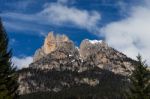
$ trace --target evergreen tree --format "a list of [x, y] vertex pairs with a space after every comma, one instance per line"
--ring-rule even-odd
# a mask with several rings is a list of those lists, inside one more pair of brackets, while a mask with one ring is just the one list
[[8, 51], [8, 38], [2, 23], [1, 19], [0, 18], [0, 99], [14, 99], [16, 96], [16, 91], [18, 86], [17, 81], [17, 77], [16, 68], [13, 67], [11, 61], [11, 51]]
[[146, 61], [142, 61], [142, 59], [140, 55], [139, 56], [138, 54], [137, 59], [138, 60], [135, 66], [135, 69], [133, 71], [131, 76], [130, 77], [130, 81], [131, 85], [129, 89], [128, 96], [127, 96], [128, 98], [126, 99], [150, 99], [150, 70], [149, 72], [148, 67], [146, 63], [144, 62]]

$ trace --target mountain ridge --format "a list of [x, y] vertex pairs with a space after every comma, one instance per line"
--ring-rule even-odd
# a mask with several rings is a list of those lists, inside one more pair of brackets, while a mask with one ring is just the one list
[[95, 40], [93, 41], [86, 39], [82, 41], [79, 48], [76, 47], [73, 42], [67, 36], [63, 35], [53, 35], [53, 33], [49, 33], [44, 42], [43, 46], [35, 52], [34, 58], [34, 62], [30, 64], [28, 68], [21, 70], [19, 74], [19, 78], [18, 82], [20, 83], [19, 89], [18, 89], [20, 94], [27, 94], [37, 92], [43, 92], [47, 91], [52, 92], [60, 92], [65, 89], [67, 88], [71, 88], [75, 86], [78, 86], [87, 85], [92, 87], [97, 86], [103, 86], [106, 84], [102, 82], [105, 82], [110, 81], [108, 86], [113, 86], [113, 84], [118, 84], [118, 91], [122, 85], [128, 85], [126, 77], [131, 74], [131, 70], [132, 71], [134, 67], [133, 66], [136, 61], [135, 61], [118, 51], [108, 46], [105, 42], [100, 40], [101, 41]]
[[[122, 53], [118, 51], [113, 48], [109, 47], [107, 43], [106, 43], [102, 40], [94, 40], [84, 39], [81, 43], [79, 48], [78, 48], [74, 45], [73, 41], [70, 40], [67, 36], [63, 35], [54, 35], [51, 31], [45, 39], [45, 41], [42, 47], [36, 51], [33, 60], [34, 58], [34, 62], [33, 63], [39, 60], [40, 60], [40, 58], [44, 57], [50, 54], [60, 58], [74, 56], [82, 61], [87, 59], [95, 55], [96, 58], [95, 58], [97, 62], [93, 62], [100, 67], [103, 67], [102, 64], [104, 65], [104, 63], [108, 65], [108, 64], [112, 64], [111, 61], [112, 59], [114, 63], [115, 62], [119, 62], [116, 60], [120, 60], [120, 65], [124, 66], [126, 68], [130, 69], [131, 72], [130, 65], [133, 65], [129, 63], [131, 62], [127, 62], [126, 60], [130, 61], [128, 60], [135, 61], [133, 60]], [[63, 55], [60, 51], [64, 51], [68, 56]], [[49, 39], [49, 43], [46, 42], [48, 42], [47, 39]], [[55, 54], [53, 53], [57, 53], [57, 55]], [[49, 45], [50, 43], [50, 47]], [[59, 51], [59, 55], [58, 53]], [[54, 46], [56, 47], [53, 47]], [[96, 55], [97, 54], [99, 55]], [[121, 63], [122, 62], [124, 63]]]

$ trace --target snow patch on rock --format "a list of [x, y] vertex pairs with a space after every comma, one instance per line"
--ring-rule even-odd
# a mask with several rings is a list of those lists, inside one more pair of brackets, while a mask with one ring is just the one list
[[89, 40], [90, 43], [94, 44], [98, 43], [102, 43], [104, 41], [100, 40]]

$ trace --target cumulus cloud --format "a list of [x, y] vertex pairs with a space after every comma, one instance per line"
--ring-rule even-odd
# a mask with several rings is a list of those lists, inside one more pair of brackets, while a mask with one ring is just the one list
[[51, 4], [46, 7], [45, 8], [42, 12], [38, 13], [38, 16], [42, 17], [42, 19], [46, 19], [50, 23], [52, 23], [56, 25], [60, 25], [71, 24], [75, 25], [80, 28], [86, 29], [90, 31], [90, 30], [95, 29], [95, 26], [96, 28], [99, 21], [101, 18], [100, 14], [98, 12], [94, 11], [81, 10], [74, 7], [69, 7], [65, 5], [63, 5], [59, 3], [54, 3], [52, 4]]
[[[16, 13], [8, 12], [0, 14], [3, 18], [11, 19], [14, 20], [18, 20], [16, 21], [13, 21], [13, 24], [9, 22], [12, 22], [12, 21], [5, 21], [5, 25], [11, 28], [15, 28], [19, 30], [27, 29], [27, 27], [38, 24], [62, 26], [74, 26], [80, 28], [85, 29], [91, 32], [91, 31], [95, 31], [96, 33], [97, 27], [98, 29], [97, 25], [100, 19], [101, 19], [101, 15], [96, 11], [91, 11], [79, 9], [75, 7], [69, 7], [67, 4], [68, 0], [58, 0], [57, 2], [53, 3], [45, 4], [43, 10], [34, 14], [30, 14]], [[22, 25], [17, 21], [23, 22], [26, 22], [26, 25], [28, 22], [28, 25], [24, 26], [22, 23]], [[36, 26], [34, 30], [34, 28], [29, 28], [34, 31], [36, 29], [37, 29]]]
[[29, 64], [33, 62], [33, 58], [30, 56], [26, 57], [20, 58], [16, 57], [13, 57], [12, 59], [12, 63], [13, 63], [15, 67], [16, 65], [18, 69], [25, 68], [26, 68], [30, 65]]
[[121, 51], [130, 57], [135, 58], [139, 52], [146, 60], [150, 65], [150, 43], [149, 45], [150, 39], [150, 27], [149, 29], [150, 23], [150, 8], [149, 8], [146, 6], [135, 6], [137, 7], [132, 7], [130, 14], [128, 17], [119, 21], [110, 23], [106, 25], [106, 26], [101, 29], [101, 34], [102, 32], [104, 36], [109, 45]]

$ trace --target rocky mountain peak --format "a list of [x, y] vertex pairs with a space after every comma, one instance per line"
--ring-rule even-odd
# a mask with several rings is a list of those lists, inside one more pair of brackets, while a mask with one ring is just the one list
[[[90, 40], [86, 39], [82, 41], [79, 48], [74, 45], [73, 41], [70, 40], [67, 36], [63, 35], [54, 35], [51, 31], [45, 39], [44, 44], [44, 45], [35, 52], [34, 58], [34, 62], [30, 64], [29, 68], [22, 70], [19, 77], [19, 81], [20, 85], [18, 91], [19, 89], [20, 94], [24, 94], [36, 92], [47, 91], [52, 91], [57, 92], [62, 90], [65, 88], [70, 88], [74, 86], [86, 85], [91, 86], [98, 86], [98, 85], [102, 86], [106, 84], [101, 82], [104, 81], [108, 81], [109, 78], [112, 82], [112, 85], [110, 86], [114, 86], [114, 80], [118, 85], [118, 81], [123, 81], [122, 76], [125, 81], [124, 77], [125, 77], [130, 74], [132, 69], [133, 69], [133, 65], [135, 61], [129, 58], [125, 55], [118, 51], [108, 46], [108, 44], [101, 40]], [[122, 77], [118, 79], [118, 76]]]
[[[94, 40], [84, 39], [81, 43], [79, 49], [74, 45], [74, 44], [67, 36], [63, 35], [54, 35], [51, 31], [45, 39], [44, 44], [41, 48], [36, 51], [34, 57], [34, 61], [32, 65], [30, 65], [30, 67], [39, 68], [46, 68], [43, 66], [43, 62], [45, 65], [45, 60], [51, 60], [52, 58], [60, 61], [60, 59], [64, 61], [65, 60], [64, 64], [65, 63], [69, 63], [71, 61], [79, 60], [80, 62], [84, 61], [88, 64], [93, 65], [95, 65], [100, 68], [109, 70], [114, 72], [116, 73], [123, 74], [127, 75], [125, 74], [129, 73], [125, 71], [129, 71], [133, 68], [131, 67], [132, 63], [131, 62], [129, 62], [133, 60], [127, 57], [127, 56], [116, 50], [111, 47], [109, 47], [107, 43], [106, 43], [102, 40]], [[47, 70], [49, 68], [51, 68], [49, 62], [46, 64], [50, 66], [46, 66]], [[77, 67], [81, 67], [82, 63], [79, 63]], [[55, 68], [54, 64], [52, 67]], [[70, 61], [70, 56], [72, 57]], [[37, 65], [37, 63], [40, 64], [40, 65]], [[58, 62], [57, 66], [59, 64]]]
[[106, 43], [102, 40], [92, 40], [86, 39], [82, 41], [80, 45], [80, 56], [85, 59], [89, 56], [98, 52], [98, 51], [105, 50], [110, 48], [107, 43]]
[[60, 44], [61, 46], [61, 43], [68, 42], [69, 42], [69, 38], [67, 36], [63, 35], [54, 35], [53, 32], [50, 32], [46, 38], [45, 37], [44, 47], [43, 45], [44, 49], [44, 53], [48, 54], [55, 50], [59, 47]]
[[34, 62], [45, 56], [50, 53], [56, 50], [56, 49], [60, 49], [60, 47], [66, 46], [66, 48], [70, 46], [74, 47], [72, 46], [74, 46], [71, 40], [69, 40], [69, 39], [66, 35], [62, 34], [64, 35], [58, 35], [60, 34], [54, 35], [54, 33], [53, 32], [49, 32], [46, 38], [45, 39], [44, 43], [42, 47], [36, 51], [33, 59]]

